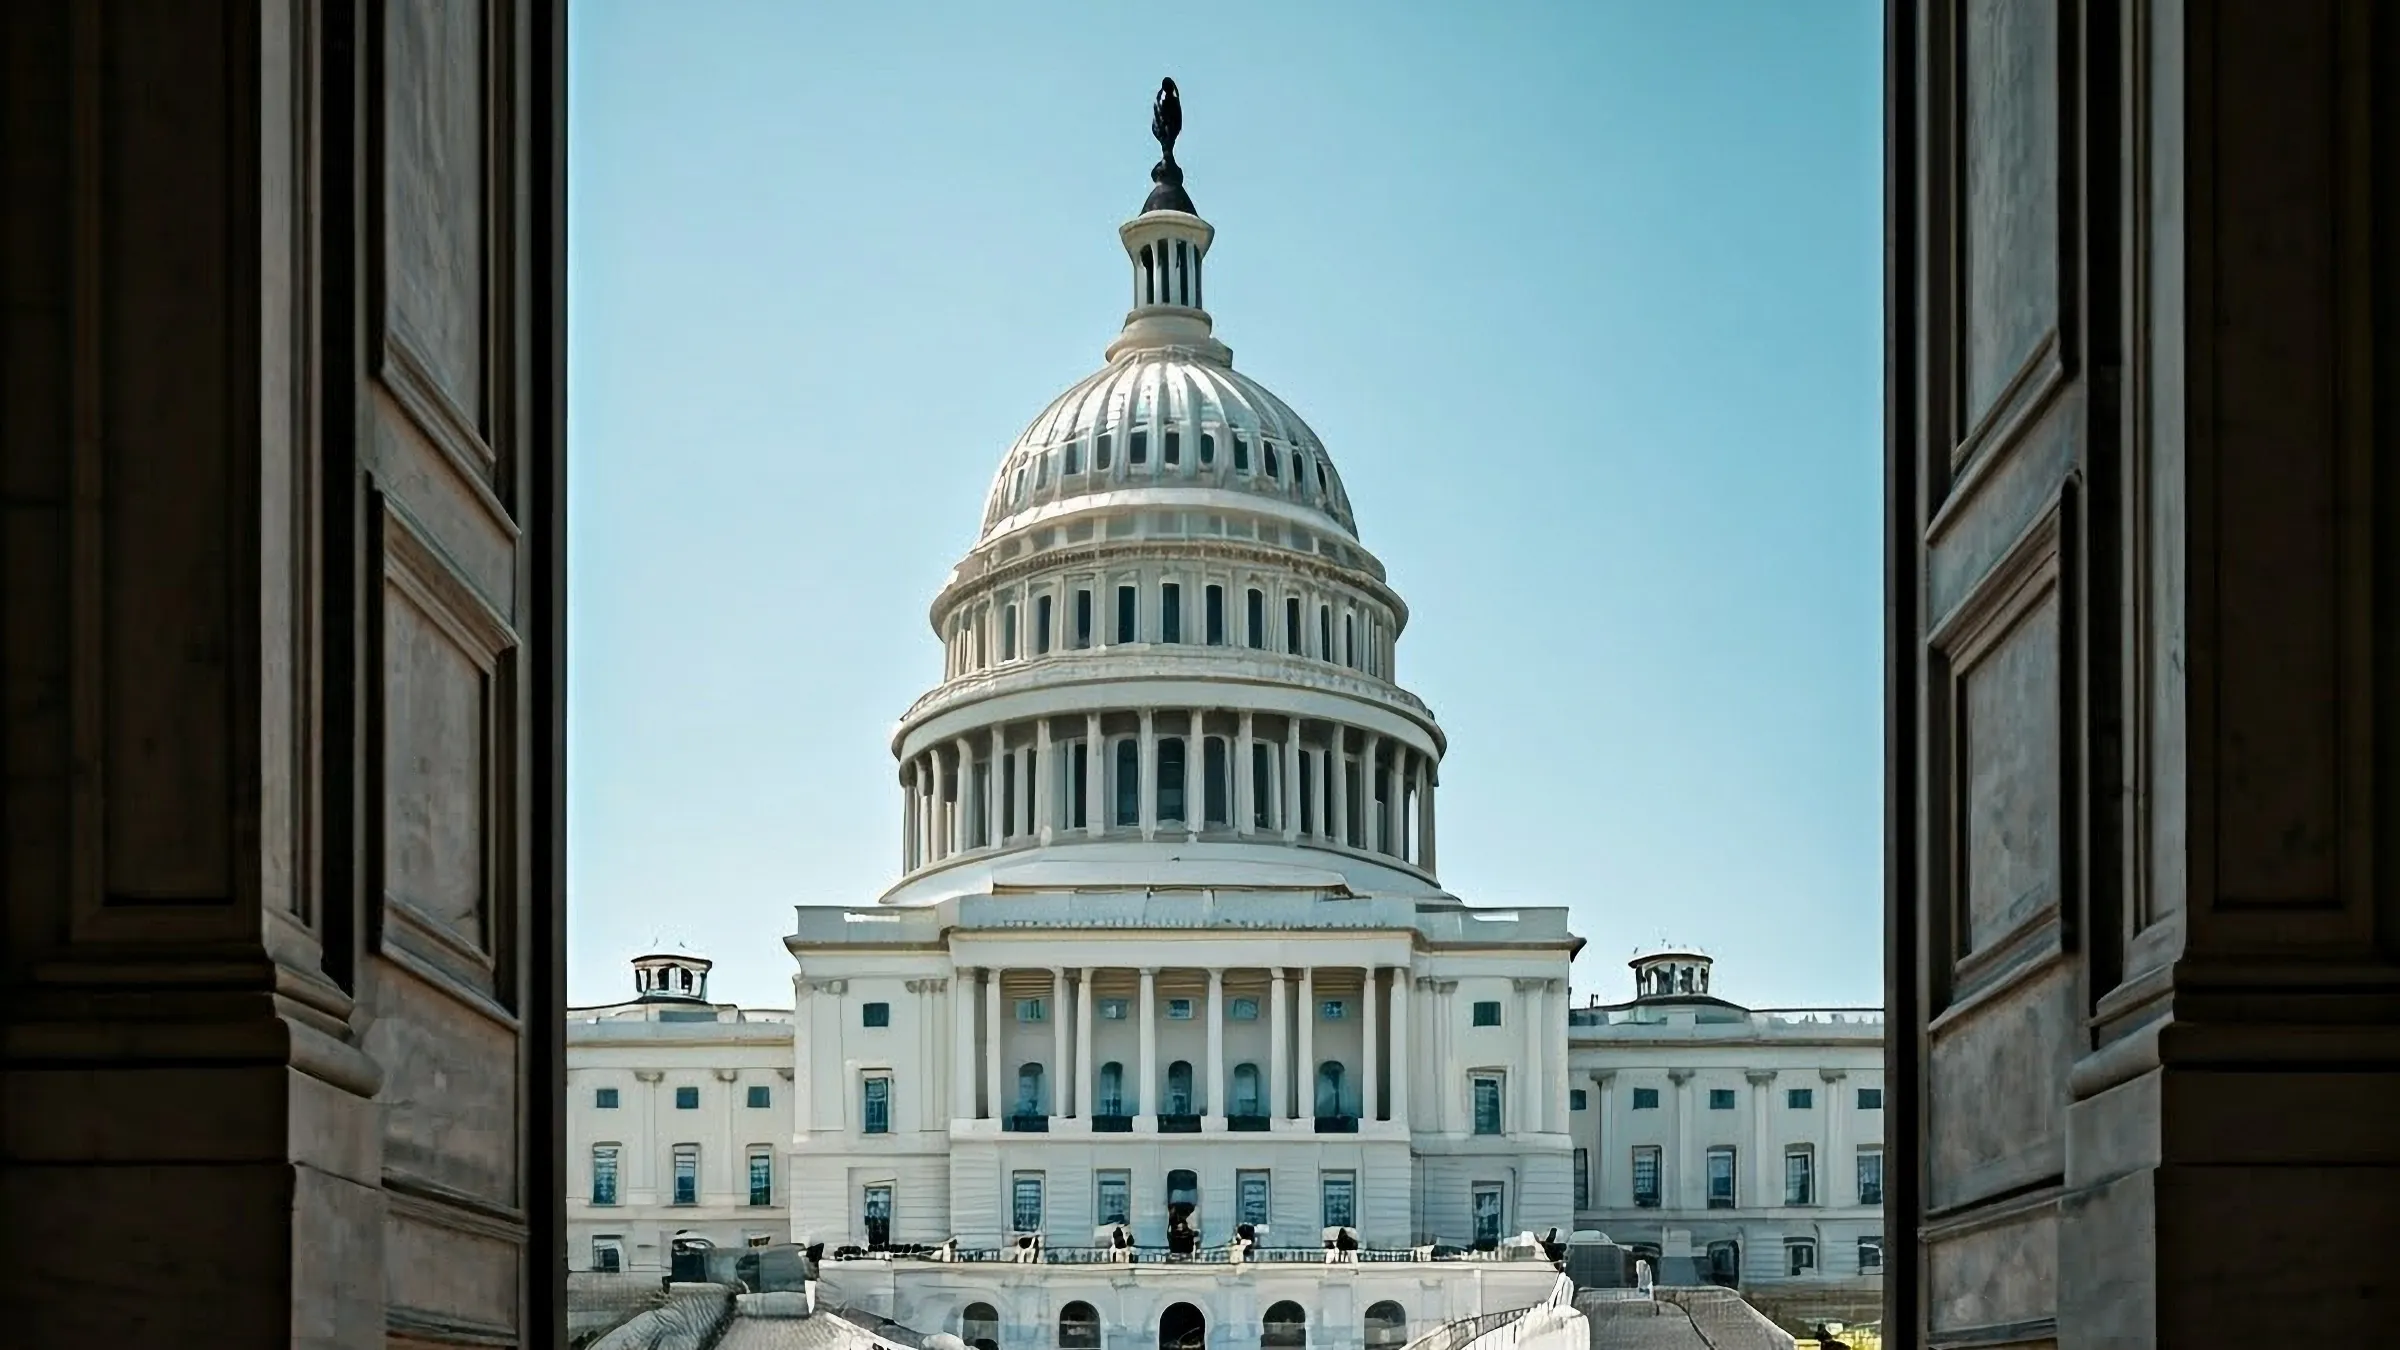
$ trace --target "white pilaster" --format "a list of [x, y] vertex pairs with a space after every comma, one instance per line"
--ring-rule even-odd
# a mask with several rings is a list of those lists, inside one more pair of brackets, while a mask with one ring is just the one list
[[1067, 1115], [1069, 1066], [1068, 1057], [1067, 974], [1065, 967], [1053, 967], [1052, 995], [1048, 1008], [1053, 1034], [1052, 1061], [1045, 1078], [1051, 1098], [1049, 1110], [1053, 1116]]
[[1301, 812], [1299, 723], [1296, 718], [1287, 718], [1283, 743], [1283, 780], [1282, 809], [1280, 821], [1281, 831], [1286, 843], [1297, 843], [1300, 831]]
[[1212, 967], [1208, 972], [1206, 1099], [1205, 1115], [1213, 1120], [1221, 1120], [1227, 1113], [1224, 1085], [1224, 969]]
[[1381, 1077], [1379, 1047], [1380, 1017], [1380, 996], [1377, 966], [1369, 965], [1362, 968], [1362, 995], [1363, 1011], [1361, 1117], [1363, 1122], [1371, 1123], [1378, 1119], [1379, 1097], [1378, 1083]]
[[967, 853], [973, 846], [973, 802], [972, 798], [974, 751], [970, 742], [961, 736], [955, 743], [957, 765], [955, 799], [952, 815], [955, 838], [952, 851], [959, 854]]
[[1157, 971], [1155, 967], [1142, 967], [1139, 972], [1139, 1084], [1136, 1098], [1137, 1128], [1144, 1132], [1154, 1131], [1156, 1122], [1156, 1100], [1159, 1088], [1156, 1063], [1157, 1033], [1155, 982]]
[[1360, 811], [1361, 821], [1360, 846], [1372, 852], [1381, 852], [1380, 821], [1376, 793], [1378, 735], [1372, 732], [1362, 732], [1360, 788], [1362, 798]]
[[1328, 835], [1337, 844], [1347, 846], [1350, 841], [1349, 832], [1347, 753], [1347, 727], [1337, 723], [1333, 727], [1327, 758], [1331, 802]]
[[1858, 1204], [1855, 1161], [1847, 1157], [1843, 1097], [1847, 1071], [1839, 1068], [1820, 1068], [1821, 1143], [1815, 1169], [1815, 1203], [1821, 1206]]
[[1185, 758], [1185, 812], [1188, 842], [1197, 842], [1205, 822], [1208, 785], [1204, 712], [1196, 707], [1189, 711]]
[[1097, 838], [1102, 835], [1108, 813], [1109, 796], [1105, 771], [1106, 764], [1101, 715], [1095, 712], [1087, 714], [1085, 794], [1085, 827], [1088, 837]]
[[1266, 1113], [1271, 1120], [1290, 1119], [1290, 1063], [1289, 1042], [1291, 1031], [1286, 971], [1278, 965], [1271, 970], [1270, 1023], [1270, 1084], [1267, 1096]]
[[1239, 715], [1236, 737], [1229, 767], [1233, 783], [1232, 805], [1236, 834], [1245, 837], [1253, 835], [1256, 810], [1254, 775], [1252, 767], [1253, 751], [1253, 712], [1244, 709]]
[[1746, 1070], [1751, 1097], [1753, 1174], [1758, 1188], [1747, 1203], [1753, 1206], [1781, 1206], [1785, 1199], [1782, 1183], [1780, 1150], [1774, 1147], [1771, 1131], [1771, 1096], [1777, 1076], [1777, 1070]]
[[[975, 1077], [978, 1065], [978, 1042], [976, 1030], [975, 968], [959, 967], [955, 970], [951, 999], [954, 1027], [950, 1117], [955, 1120], [978, 1119]], [[807, 1109], [805, 1103], [813, 1097], [813, 1090], [803, 1083], [801, 1109]]]
[[1297, 1117], [1304, 1119], [1313, 1117], [1316, 1111], [1315, 1087], [1318, 1069], [1314, 1048], [1314, 1027], [1317, 1011], [1312, 967], [1303, 966], [1300, 973], [1298, 1031], [1299, 1044], [1298, 1065]]
[[985, 1070], [985, 1101], [983, 1118], [998, 1120], [1006, 1115], [1007, 1102], [1003, 1095], [1002, 1064], [1004, 1057], [1002, 1010], [1002, 969], [987, 968], [983, 971], [985, 1016], [983, 1051]]
[[1147, 841], [1155, 838], [1158, 823], [1157, 808], [1158, 787], [1155, 718], [1152, 710], [1145, 708], [1140, 711], [1139, 751], [1138, 816], [1142, 838]]
[[991, 729], [989, 767], [986, 777], [987, 795], [985, 806], [987, 845], [995, 850], [1006, 844], [1011, 824], [1004, 809], [1008, 796], [1006, 777], [1008, 770], [1004, 727], [996, 725]]
[[1034, 776], [1035, 835], [1040, 844], [1047, 845], [1052, 842], [1058, 819], [1056, 787], [1061, 777], [1059, 767], [1053, 760], [1050, 719], [1046, 716], [1036, 722], [1036, 732]]
[[1695, 1154], [1691, 1081], [1696, 1071], [1678, 1068], [1668, 1070], [1675, 1116], [1672, 1125], [1674, 1143], [1665, 1174], [1661, 1179], [1662, 1203], [1687, 1210], [1704, 1210], [1706, 1201], [1706, 1159]]
[[1404, 1130], [1413, 1130], [1409, 1098], [1410, 1075], [1413, 1066], [1412, 1053], [1410, 990], [1414, 974], [1409, 966], [1395, 967], [1391, 990], [1391, 1018], [1390, 1077], [1388, 1089], [1389, 1118]]
[[1075, 1114], [1087, 1120], [1093, 1113], [1092, 1103], [1094, 1090], [1093, 1033], [1095, 968], [1086, 967], [1081, 970], [1078, 981], [1076, 1011], [1076, 1094], [1072, 1105]]

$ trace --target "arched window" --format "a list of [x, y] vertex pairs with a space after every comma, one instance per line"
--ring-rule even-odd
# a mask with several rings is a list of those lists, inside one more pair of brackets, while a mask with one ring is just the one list
[[1136, 303], [1145, 304], [1155, 303], [1157, 297], [1152, 248], [1146, 244], [1141, 247], [1139, 258], [1139, 295]]
[[1305, 1347], [1307, 1343], [1307, 1317], [1302, 1305], [1286, 1299], [1271, 1305], [1262, 1318], [1260, 1343], [1262, 1347]]
[[1191, 304], [1189, 255], [1187, 242], [1178, 238], [1175, 242], [1175, 267], [1178, 290], [1178, 303], [1186, 305]]
[[1407, 1341], [1407, 1316], [1404, 1308], [1397, 1302], [1386, 1300], [1371, 1305], [1365, 1312], [1363, 1322], [1363, 1343], [1367, 1350], [1405, 1345]]
[[1021, 1116], [1035, 1116], [1043, 1114], [1043, 1065], [1029, 1062], [1020, 1066], [1017, 1078], [1017, 1101], [1014, 1113]]
[[1083, 1301], [1073, 1301], [1065, 1305], [1059, 1313], [1057, 1341], [1060, 1350], [1098, 1350], [1101, 1344], [1099, 1319], [1093, 1306]]
[[1228, 755], [1228, 743], [1223, 737], [1209, 737], [1204, 740], [1203, 771], [1203, 811], [1204, 825], [1221, 827], [1230, 825]]
[[1138, 744], [1130, 738], [1118, 741], [1115, 753], [1115, 825], [1121, 827], [1139, 826], [1140, 820], [1140, 768]]
[[1176, 1060], [1168, 1066], [1166, 1079], [1164, 1115], [1193, 1115], [1193, 1071], [1189, 1061]]
[[974, 1350], [998, 1350], [999, 1320], [996, 1309], [987, 1303], [977, 1302], [966, 1306], [961, 1315], [959, 1336]]
[[1345, 1114], [1342, 1108], [1344, 1067], [1340, 1062], [1328, 1060], [1321, 1064], [1317, 1072], [1315, 1115], [1322, 1117], [1336, 1117]]
[[1258, 1067], [1253, 1063], [1243, 1063], [1235, 1066], [1232, 1077], [1232, 1098], [1230, 1115], [1252, 1117], [1266, 1115], [1260, 1092], [1261, 1082]]
[[1158, 786], [1158, 821], [1180, 823], [1186, 821], [1186, 756], [1184, 739], [1172, 737], [1161, 737], [1157, 743], [1156, 755]]
[[1123, 1086], [1124, 1072], [1122, 1062], [1108, 1061], [1099, 1068], [1095, 1115], [1104, 1116], [1123, 1116], [1129, 1114], [1123, 1099]]
[[1157, 1343], [1159, 1350], [1202, 1350], [1207, 1341], [1205, 1315], [1194, 1305], [1188, 1302], [1178, 1302], [1164, 1310], [1159, 1321]]

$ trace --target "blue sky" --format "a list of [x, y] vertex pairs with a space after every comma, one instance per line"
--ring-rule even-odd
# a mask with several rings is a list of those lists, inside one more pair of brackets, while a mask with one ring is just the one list
[[1473, 903], [1567, 905], [1589, 945], [1575, 966], [1575, 996], [1628, 997], [1630, 950], [1669, 938], [1716, 954], [1719, 992], [1756, 1006], [1880, 1001], [1880, 10], [1869, 0], [1150, 5], [613, 2], [578, 6], [572, 35], [570, 996], [600, 1002], [629, 988], [622, 960], [662, 939], [714, 956], [717, 997], [788, 1004], [790, 906], [870, 902], [893, 878], [900, 830], [889, 729], [941, 669], [926, 606], [972, 538], [999, 457], [1050, 396], [1099, 365], [1129, 285], [1115, 230], [1147, 193], [1149, 97], [1164, 74], [1183, 90], [1188, 189], [1218, 231], [1208, 281], [1219, 336], [1323, 435], [1352, 495], [1362, 534], [1412, 608], [1398, 670], [1449, 730], [1441, 806], [1443, 882]]

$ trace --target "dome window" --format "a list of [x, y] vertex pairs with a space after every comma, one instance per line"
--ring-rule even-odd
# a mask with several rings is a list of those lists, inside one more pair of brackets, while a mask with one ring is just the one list
[[1095, 472], [1104, 472], [1112, 468], [1112, 435], [1107, 432], [1100, 432], [1095, 436], [1093, 455], [1093, 467]]
[[1148, 457], [1148, 433], [1146, 429], [1135, 429], [1129, 433], [1128, 452], [1128, 466], [1146, 465]]
[[1160, 641], [1168, 643], [1178, 643], [1182, 642], [1180, 603], [1181, 586], [1174, 582], [1166, 582], [1161, 585], [1161, 626]]
[[1240, 433], [1235, 433], [1232, 438], [1233, 469], [1238, 475], [1249, 475], [1252, 470], [1249, 440]]
[[1002, 649], [1001, 660], [1006, 661], [1013, 661], [1017, 658], [1018, 646], [1017, 634], [1018, 610], [1016, 605], [1010, 604], [1003, 609], [1002, 628]]
[[1033, 650], [1035, 655], [1045, 655], [1050, 651], [1052, 642], [1052, 623], [1053, 597], [1046, 594], [1036, 598], [1034, 612]]
[[1033, 485], [1036, 490], [1041, 489], [1047, 485], [1049, 460], [1047, 454], [1036, 456], [1034, 463], [1034, 474]]
[[1210, 646], [1222, 646], [1226, 643], [1224, 601], [1224, 589], [1221, 585], [1211, 584], [1204, 589], [1204, 642]]
[[1214, 465], [1216, 454], [1216, 439], [1213, 432], [1203, 431], [1200, 436], [1198, 458], [1199, 467], [1208, 468]]
[[1061, 449], [1062, 476], [1072, 476], [1081, 473], [1080, 442], [1069, 440]]
[[1280, 457], [1278, 445], [1271, 441], [1263, 442], [1263, 456], [1266, 476], [1272, 479], [1280, 479]]
[[1264, 593], [1254, 586], [1246, 591], [1245, 635], [1246, 643], [1251, 649], [1263, 649], [1266, 641], [1265, 626]]
[[1178, 467], [1180, 463], [1180, 432], [1171, 428], [1163, 431], [1162, 464], [1168, 468]]

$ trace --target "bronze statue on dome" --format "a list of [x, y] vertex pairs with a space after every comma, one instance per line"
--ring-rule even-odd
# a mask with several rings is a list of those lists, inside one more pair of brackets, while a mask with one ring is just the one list
[[1173, 79], [1167, 78], [1162, 81], [1153, 103], [1152, 131], [1161, 148], [1161, 159], [1150, 172], [1154, 187], [1143, 207], [1145, 212], [1166, 210], [1197, 214], [1183, 186], [1183, 172], [1174, 159], [1174, 145], [1182, 128], [1182, 114], [1179, 93]]

